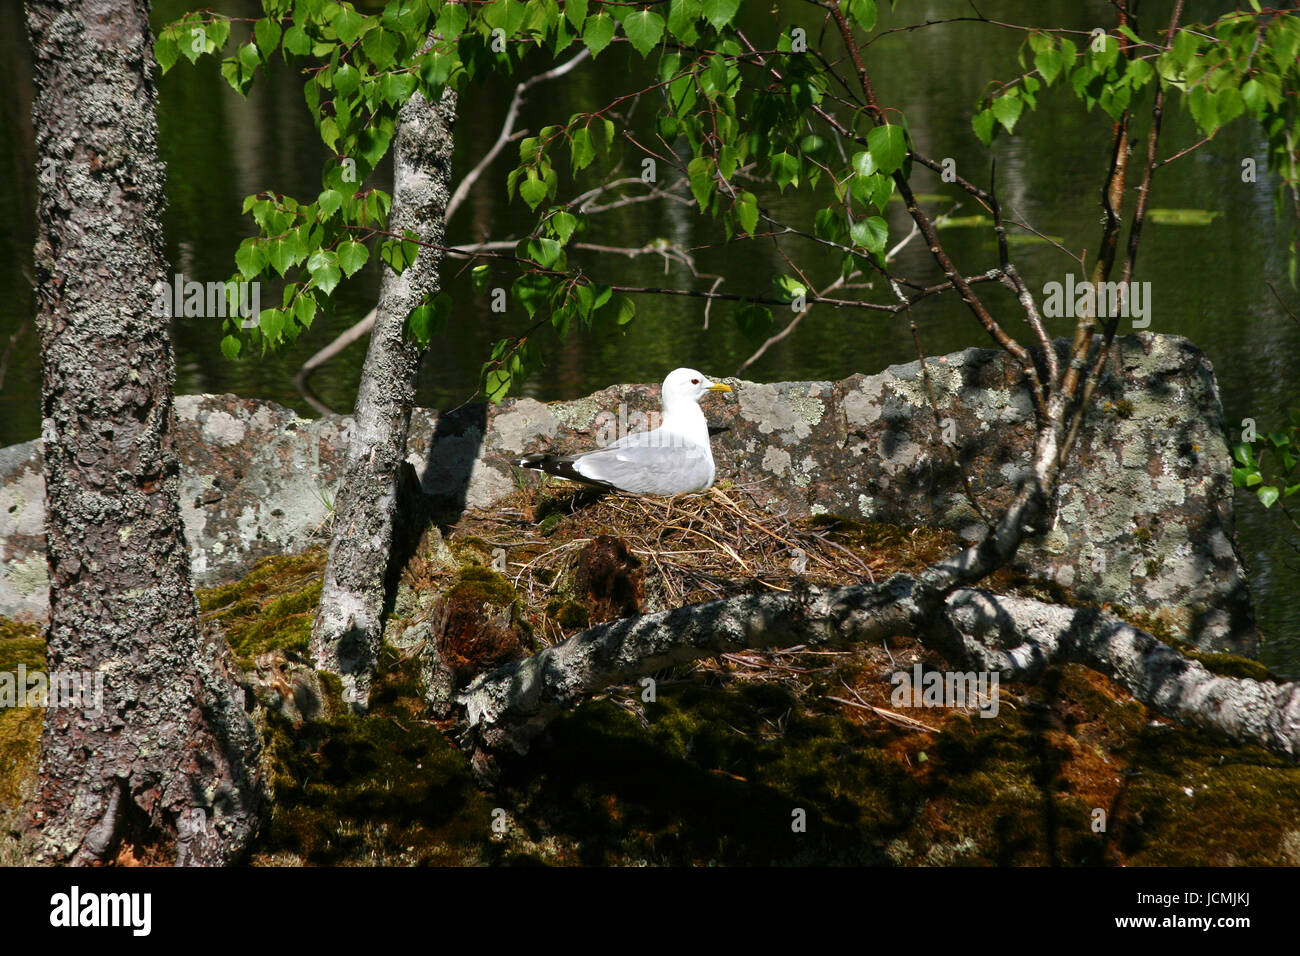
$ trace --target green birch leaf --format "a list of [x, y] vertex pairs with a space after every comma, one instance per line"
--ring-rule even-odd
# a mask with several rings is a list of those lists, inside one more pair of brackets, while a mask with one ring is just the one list
[[866, 249], [870, 252], [877, 253], [884, 250], [888, 232], [887, 224], [883, 218], [876, 216], [872, 216], [854, 223], [850, 228], [850, 236], [855, 244]]
[[741, 5], [741, 0], [703, 0], [702, 9], [704, 17], [719, 31], [733, 20]]
[[875, 127], [867, 134], [868, 149], [878, 171], [888, 175], [902, 167], [907, 151], [906, 134], [902, 127], [897, 125]]
[[737, 198], [735, 209], [738, 221], [743, 232], [753, 235], [758, 222], [758, 210], [756, 197], [751, 192], [741, 191]]
[[369, 251], [365, 244], [349, 240], [340, 243], [336, 250], [340, 267], [347, 276], [351, 277], [365, 265], [369, 257]]
[[1023, 101], [1013, 91], [994, 100], [991, 105], [992, 114], [1008, 133], [1013, 132], [1015, 125], [1023, 110]]
[[588, 19], [583, 32], [583, 42], [590, 51], [593, 57], [597, 57], [611, 42], [615, 33], [615, 24], [613, 18], [603, 12]]
[[645, 58], [662, 37], [665, 27], [663, 18], [647, 9], [643, 9], [624, 18], [623, 23], [624, 32], [635, 49]]

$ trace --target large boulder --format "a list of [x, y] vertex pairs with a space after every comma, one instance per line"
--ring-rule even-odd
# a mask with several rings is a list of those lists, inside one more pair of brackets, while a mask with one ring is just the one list
[[[1231, 468], [1219, 398], [1211, 366], [1202, 352], [1180, 337], [1142, 334], [1122, 339], [1063, 479], [1049, 522], [1019, 551], [1018, 570], [1071, 591], [1079, 599], [1120, 606], [1203, 648], [1253, 655], [1257, 642], [1248, 590], [1234, 541]], [[995, 516], [1014, 492], [1032, 441], [1033, 411], [1016, 367], [1001, 350], [970, 349], [926, 360], [938, 414], [931, 408], [918, 361], [835, 382], [752, 383], [730, 379], [735, 394], [706, 399], [719, 480], [729, 479], [765, 507], [799, 515], [832, 514], [870, 521], [941, 526], [975, 541], [985, 528], [979, 513]], [[182, 461], [182, 506], [197, 584], [208, 587], [237, 577], [264, 555], [294, 551], [324, 537], [351, 427], [349, 417], [303, 420], [277, 404], [205, 394], [177, 398], [177, 442]], [[545, 404], [529, 398], [464, 407], [451, 414], [414, 410], [407, 456], [422, 489], [441, 510], [490, 506], [519, 487], [510, 459], [528, 451], [584, 451], [630, 430], [656, 425], [658, 385], [614, 386], [576, 401]], [[0, 449], [0, 616], [42, 617], [47, 608], [40, 442]], [[980, 509], [973, 507], [961, 485], [959, 462]]]

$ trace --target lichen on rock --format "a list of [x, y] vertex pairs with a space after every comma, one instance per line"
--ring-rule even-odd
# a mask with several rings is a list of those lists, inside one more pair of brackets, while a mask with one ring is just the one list
[[[1182, 636], [1201, 647], [1252, 655], [1257, 642], [1245, 573], [1233, 543], [1231, 470], [1214, 373], [1204, 355], [1183, 338], [1142, 333], [1117, 340], [1117, 359], [1101, 383], [1084, 435], [1062, 475], [1048, 536], [1025, 541], [1015, 561], [1022, 572], [1045, 580], [1067, 579], [1087, 599], [1165, 615]], [[734, 396], [706, 402], [719, 480], [742, 481], [773, 513], [836, 514], [909, 526], [925, 524], [958, 532], [968, 542], [983, 533], [979, 513], [996, 514], [1013, 493], [1031, 444], [1032, 410], [1015, 365], [997, 350], [968, 349], [927, 359], [942, 429], [929, 405], [918, 361], [838, 382], [749, 383], [733, 380]], [[325, 542], [350, 427], [347, 417], [306, 421], [275, 405], [227, 396], [181, 396], [177, 403], [177, 445], [182, 457], [183, 510], [196, 579], [201, 586], [220, 585], [249, 570], [258, 559]], [[536, 477], [522, 477], [508, 462], [524, 451], [586, 451], [630, 422], [660, 410], [656, 386], [617, 385], [581, 399], [545, 405], [529, 398], [465, 407], [444, 415], [417, 408], [412, 415], [406, 459], [431, 507], [452, 520], [466, 507], [491, 508]], [[40, 618], [45, 612], [39, 441], [0, 451], [0, 537], [0, 613]], [[977, 502], [967, 502], [957, 463], [966, 473]]]

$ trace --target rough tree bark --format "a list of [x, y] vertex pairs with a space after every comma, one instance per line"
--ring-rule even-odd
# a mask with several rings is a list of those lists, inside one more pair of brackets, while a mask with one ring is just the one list
[[220, 645], [207, 646], [201, 636], [178, 500], [178, 462], [172, 446], [174, 368], [166, 316], [154, 314], [154, 288], [168, 276], [162, 233], [164, 166], [158, 161], [155, 74], [146, 0], [32, 0], [26, 5], [37, 80], [33, 108], [41, 189], [35, 264], [42, 354], [47, 555], [51, 592], [47, 661], [48, 670], [104, 681], [101, 707], [48, 709], [45, 721], [33, 814], [35, 859], [85, 865], [112, 858], [124, 839], [174, 857], [179, 864], [223, 864], [237, 857], [256, 831], [263, 802], [257, 766], [258, 744]]
[[400, 275], [385, 267], [377, 314], [354, 412], [354, 429], [348, 445], [348, 462], [334, 505], [333, 532], [321, 599], [312, 633], [311, 650], [316, 666], [341, 676], [346, 700], [354, 709], [365, 710], [380, 641], [385, 578], [391, 553], [400, 468], [404, 455], [416, 380], [423, 352], [419, 344], [403, 335], [404, 318], [426, 297], [438, 293], [440, 263], [450, 185], [456, 93], [448, 88], [436, 107], [417, 93], [400, 109], [394, 149], [394, 185], [390, 224], [391, 231], [413, 230], [425, 244], [417, 257]]

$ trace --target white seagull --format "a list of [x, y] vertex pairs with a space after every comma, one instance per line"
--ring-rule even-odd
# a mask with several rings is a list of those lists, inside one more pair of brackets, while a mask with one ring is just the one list
[[729, 385], [711, 381], [695, 369], [679, 368], [668, 374], [662, 385], [663, 424], [657, 429], [629, 434], [602, 449], [575, 456], [529, 454], [512, 462], [519, 467], [543, 472], [561, 478], [629, 493], [667, 496], [705, 490], [713, 484], [715, 472], [707, 423], [698, 402], [707, 392], [731, 392]]

